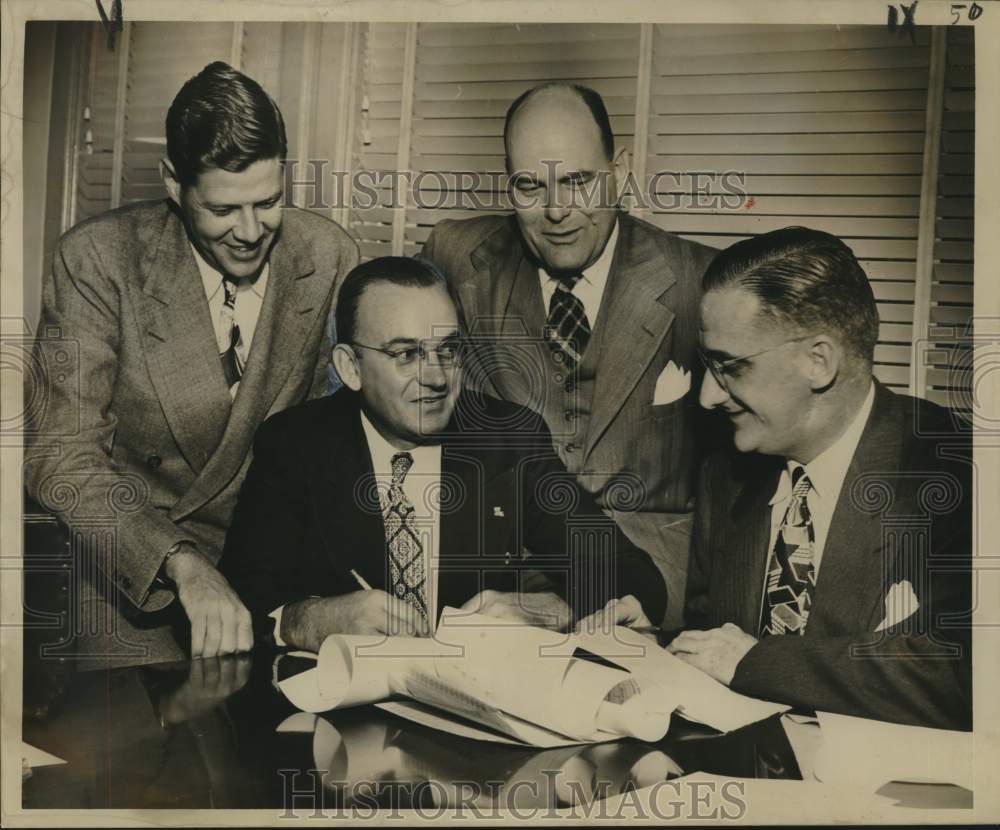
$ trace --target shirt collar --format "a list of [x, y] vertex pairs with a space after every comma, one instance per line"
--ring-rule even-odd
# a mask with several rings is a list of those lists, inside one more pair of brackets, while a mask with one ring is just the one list
[[[222, 287], [223, 275], [206, 261], [194, 244], [188, 241], [195, 259], [203, 283], [204, 293], [210, 301]], [[245, 285], [259, 297], [263, 300], [269, 274], [269, 261], [267, 261], [258, 278], [252, 282], [245, 280], [238, 281], [241, 288]]]
[[401, 450], [396, 448], [381, 435], [362, 410], [360, 414], [363, 428], [365, 434], [376, 475], [391, 474], [393, 456], [401, 452], [409, 452], [413, 459], [413, 466], [426, 470], [440, 458], [441, 450], [441, 444], [430, 444], [420, 445], [408, 450]]
[[[583, 271], [581, 281], [586, 282], [596, 287], [601, 287], [605, 284], [609, 274], [617, 242], [619, 230], [619, 223], [617, 216], [612, 231], [599, 258], [591, 265]], [[553, 282], [559, 282], [558, 278], [551, 276], [546, 272], [548, 279]]]
[[[874, 383], [871, 381], [865, 400], [847, 428], [837, 441], [804, 467], [812, 488], [821, 499], [836, 497], [839, 492], [873, 406], [875, 389]], [[770, 501], [771, 505], [786, 500], [791, 495], [791, 475], [796, 467], [804, 466], [789, 458], [780, 478], [776, 492]]]

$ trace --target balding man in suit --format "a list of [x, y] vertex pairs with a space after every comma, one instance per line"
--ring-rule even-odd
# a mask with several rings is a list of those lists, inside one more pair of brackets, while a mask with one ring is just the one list
[[[971, 441], [960, 420], [933, 403], [890, 391], [873, 377], [872, 364], [880, 321], [869, 281], [847, 245], [829, 234], [796, 226], [745, 240], [720, 253], [705, 273], [701, 317], [701, 349], [707, 369], [699, 396], [703, 407], [718, 411], [731, 424], [733, 448], [709, 456], [701, 472], [692, 558], [687, 585], [686, 630], [673, 639], [669, 650], [739, 692], [804, 708], [933, 727], [971, 729]], [[615, 604], [618, 622], [644, 623], [629, 601]]]

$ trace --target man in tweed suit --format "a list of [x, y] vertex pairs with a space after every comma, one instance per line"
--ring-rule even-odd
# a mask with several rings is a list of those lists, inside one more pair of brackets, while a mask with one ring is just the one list
[[605, 106], [596, 91], [570, 84], [545, 84], [522, 95], [508, 110], [504, 135], [514, 217], [492, 216], [438, 223], [421, 254], [438, 265], [450, 281], [473, 339], [481, 344], [467, 377], [500, 397], [542, 413], [563, 463], [597, 499], [638, 547], [649, 552], [663, 572], [668, 586], [668, 624], [679, 625], [694, 503], [693, 474], [698, 453], [693, 431], [698, 409], [691, 388], [698, 361], [695, 354], [700, 278], [714, 251], [684, 240], [621, 212], [617, 206], [628, 176], [628, 153], [616, 148]]
[[212, 63], [183, 86], [166, 114], [167, 156], [160, 164], [169, 200], [133, 204], [80, 224], [62, 238], [45, 285], [37, 357], [44, 370], [45, 405], [39, 408], [24, 466], [28, 493], [69, 525], [77, 557], [73, 623], [78, 658], [135, 662], [178, 659], [185, 655], [170, 631], [189, 639], [193, 657], [248, 650], [253, 644], [249, 613], [215, 566], [247, 466], [253, 433], [268, 415], [323, 392], [329, 351], [323, 329], [340, 280], [358, 261], [357, 247], [338, 225], [315, 215], [281, 206], [286, 139], [280, 110], [256, 82], [223, 63]]

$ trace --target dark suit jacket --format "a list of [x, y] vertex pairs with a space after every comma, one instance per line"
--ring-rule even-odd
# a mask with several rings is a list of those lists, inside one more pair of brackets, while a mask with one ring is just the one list
[[[480, 348], [475, 351], [485, 372], [467, 371], [467, 377], [486, 376], [485, 390], [543, 414], [552, 433], [567, 438], [556, 445], [564, 464], [613, 516], [632, 541], [650, 553], [664, 572], [671, 598], [667, 625], [679, 626], [688, 556], [695, 481], [705, 420], [696, 403], [702, 367], [696, 355], [701, 278], [716, 251], [671, 234], [628, 214], [619, 214], [619, 233], [598, 318], [591, 321], [594, 331], [591, 348], [600, 347], [589, 428], [567, 435], [561, 386], [551, 377], [553, 368], [542, 338], [545, 314], [537, 266], [526, 249], [514, 216], [492, 216], [437, 223], [420, 256], [437, 264], [449, 280], [467, 326]], [[692, 374], [688, 394], [666, 404], [654, 404], [657, 380], [669, 362]], [[512, 296], [526, 297], [535, 315], [515, 313]]]
[[271, 250], [269, 280], [244, 375], [234, 401], [224, 379], [203, 286], [182, 219], [166, 200], [133, 204], [81, 223], [62, 237], [44, 287], [37, 353], [44, 404], [34, 410], [24, 468], [28, 493], [70, 525], [108, 536], [97, 559], [112, 588], [122, 593], [121, 609], [149, 612], [164, 608], [174, 597], [152, 583], [167, 550], [181, 540], [194, 540], [209, 557], [217, 561], [247, 464], [253, 433], [268, 415], [322, 392], [329, 352], [323, 328], [339, 283], [358, 260], [357, 246], [339, 226], [315, 214], [286, 208], [280, 235]]
[[[440, 519], [438, 608], [460, 605], [486, 587], [515, 591], [519, 568], [543, 569], [557, 585], [567, 586], [568, 576], [586, 585], [586, 591], [573, 590], [567, 598], [578, 613], [588, 613], [613, 596], [635, 593], [649, 614], [663, 614], [666, 598], [662, 580], [647, 555], [630, 544], [585, 492], [579, 490], [554, 454], [549, 433], [538, 416], [516, 405], [464, 392], [442, 440], [441, 481], [445, 495]], [[375, 588], [386, 589], [388, 568], [385, 534], [373, 479], [374, 472], [360, 417], [360, 396], [344, 388], [333, 395], [294, 407], [269, 419], [257, 432], [253, 461], [240, 496], [220, 567], [252, 612], [259, 635], [268, 636], [274, 623], [266, 616], [277, 607], [313, 595], [334, 596], [359, 590], [349, 570], [354, 569]], [[603, 559], [585, 554], [577, 534], [596, 536], [608, 553]], [[534, 553], [525, 561], [519, 554], [525, 546]]]
[[[731, 685], [734, 690], [807, 708], [937, 727], [971, 729], [971, 576], [971, 453], [969, 436], [958, 431], [948, 410], [877, 386], [873, 408], [843, 483], [826, 541], [805, 635], [768, 636], [752, 648], [738, 665]], [[715, 628], [729, 621], [757, 637], [770, 530], [770, 504], [785, 459], [734, 453], [714, 455], [706, 461], [701, 477], [686, 610], [689, 628]], [[886, 617], [885, 598], [892, 584], [908, 581], [921, 604], [916, 615], [877, 634], [876, 630]]]

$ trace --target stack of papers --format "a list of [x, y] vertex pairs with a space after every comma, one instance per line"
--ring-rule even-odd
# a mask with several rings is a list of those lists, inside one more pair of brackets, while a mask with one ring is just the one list
[[605, 633], [571, 635], [509, 623], [489, 617], [446, 609], [434, 638], [385, 637], [378, 635], [332, 635], [325, 640], [312, 668], [277, 683], [292, 703], [307, 713], [370, 703], [428, 726], [474, 738], [541, 747], [598, 742], [627, 737], [656, 742], [666, 734], [673, 711], [725, 732], [767, 717], [788, 707], [747, 698], [731, 691], [707, 675], [679, 660], [641, 635], [621, 627]]

